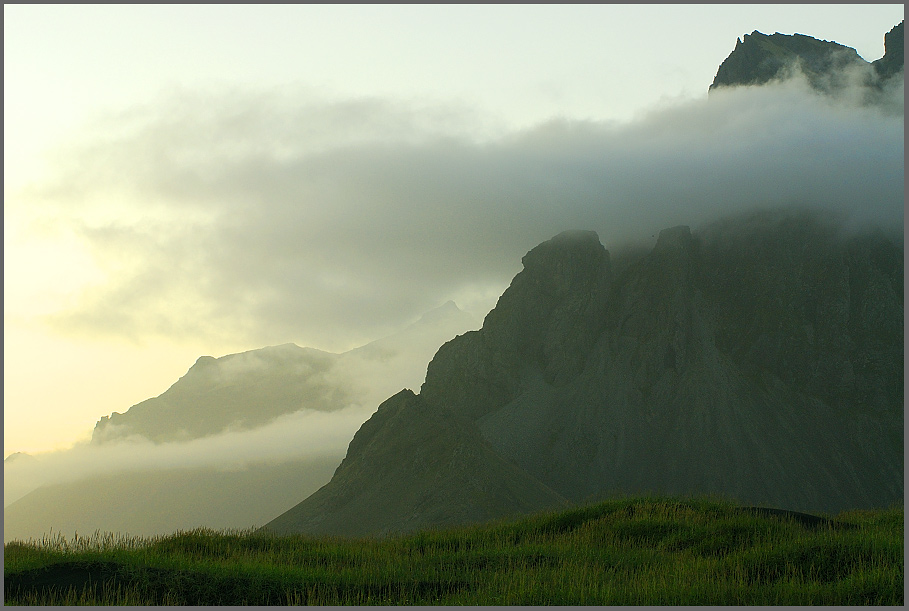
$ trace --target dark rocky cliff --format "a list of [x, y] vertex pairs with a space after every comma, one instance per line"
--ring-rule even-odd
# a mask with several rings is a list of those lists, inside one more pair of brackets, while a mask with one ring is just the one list
[[873, 62], [872, 64], [877, 74], [884, 78], [888, 78], [902, 73], [904, 69], [904, 22], [901, 22], [885, 34], [885, 55], [880, 59]]
[[784, 80], [801, 71], [815, 90], [834, 95], [856, 82], [879, 90], [889, 78], [902, 75], [904, 61], [903, 52], [903, 23], [901, 22], [885, 35], [885, 55], [871, 64], [861, 58], [854, 49], [835, 42], [820, 40], [801, 34], [788, 35], [777, 33], [769, 35], [756, 31], [737, 40], [735, 47], [728, 57], [720, 65], [714, 80], [708, 89], [746, 85], [760, 85], [775, 80]]
[[758, 85], [789, 76], [797, 63], [814, 87], [821, 87], [823, 77], [839, 72], [851, 65], [867, 64], [853, 48], [833, 42], [820, 40], [801, 34], [788, 35], [777, 33], [768, 35], [755, 31], [737, 40], [734, 50], [722, 63], [710, 88], [741, 85]]
[[[886, 505], [903, 498], [903, 246], [877, 234], [847, 235], [832, 223], [807, 212], [779, 210], [727, 220], [693, 233], [686, 226], [664, 230], [650, 253], [613, 271], [609, 256], [592, 233], [562, 234], [527, 253], [524, 266], [479, 329], [444, 344], [430, 364], [420, 395], [422, 438], [433, 439], [436, 426], [476, 429], [502, 462], [520, 467], [520, 479], [576, 502], [613, 493], [723, 494], [745, 503], [805, 511], [829, 511]], [[351, 479], [348, 474], [367, 472], [355, 464], [366, 457], [353, 440], [343, 469], [320, 493], [323, 505], [308, 500], [290, 512], [298, 524], [353, 507], [378, 475]], [[408, 530], [404, 519], [417, 509], [401, 497], [390, 506], [362, 505], [384, 515], [383, 528]], [[400, 453], [373, 456], [368, 472], [396, 472], [416, 446]], [[466, 515], [483, 495], [454, 495], [446, 499], [446, 512]], [[465, 464], [458, 477], [489, 479], [491, 459]], [[382, 420], [382, 409], [360, 431], [397, 436]], [[352, 497], [344, 502], [335, 491], [342, 481]], [[452, 523], [442, 516], [435, 524]]]

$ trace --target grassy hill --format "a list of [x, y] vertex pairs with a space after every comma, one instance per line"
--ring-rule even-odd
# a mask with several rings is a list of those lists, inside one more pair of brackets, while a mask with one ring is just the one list
[[515, 521], [381, 538], [335, 538], [196, 530], [147, 539], [100, 534], [68, 540], [46, 536], [43, 541], [15, 542], [4, 545], [4, 604], [347, 605], [373, 604], [516, 605], [735, 605], [740, 604], [795, 605], [903, 605], [903, 507], [818, 517], [743, 508], [724, 500], [652, 497], [612, 500], [566, 511], [542, 513]]

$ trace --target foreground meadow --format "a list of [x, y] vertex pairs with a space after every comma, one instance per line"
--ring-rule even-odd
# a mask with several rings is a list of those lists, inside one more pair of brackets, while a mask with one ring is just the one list
[[4, 546], [4, 603], [16, 605], [371, 605], [807, 605], [903, 605], [903, 506], [883, 510], [850, 512], [817, 520], [750, 510], [722, 500], [652, 498], [623, 498], [575, 509], [475, 527], [434, 531], [379, 539], [348, 539], [266, 535], [249, 532], [218, 532], [202, 529], [153, 538], [135, 538], [97, 533], [90, 537], [45, 537], [43, 541], [12, 542]]

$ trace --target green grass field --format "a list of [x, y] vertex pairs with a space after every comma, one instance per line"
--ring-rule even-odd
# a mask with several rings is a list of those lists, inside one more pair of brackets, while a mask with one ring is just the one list
[[821, 524], [753, 513], [725, 501], [651, 497], [614, 500], [577, 509], [468, 528], [442, 530], [378, 539], [340, 539], [197, 530], [152, 538], [133, 538], [99, 534], [71, 539], [48, 537], [41, 541], [12, 542], [4, 546], [5, 603], [24, 605], [298, 605], [440, 604], [461, 605], [903, 605], [903, 507], [842, 513]]

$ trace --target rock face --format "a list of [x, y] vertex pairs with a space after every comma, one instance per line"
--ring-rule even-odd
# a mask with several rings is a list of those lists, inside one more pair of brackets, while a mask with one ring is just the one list
[[710, 89], [743, 85], [760, 85], [773, 80], [784, 80], [800, 70], [815, 90], [830, 94], [836, 94], [857, 80], [866, 86], [879, 89], [887, 79], [903, 74], [903, 24], [902, 22], [885, 35], [885, 56], [873, 63], [868, 63], [858, 55], [855, 49], [834, 42], [819, 40], [802, 34], [786, 35], [778, 33], [768, 35], [755, 31], [737, 40], [734, 50], [720, 65]]
[[777, 33], [768, 35], [755, 31], [737, 40], [734, 50], [720, 66], [710, 89], [726, 86], [747, 85], [760, 85], [775, 79], [787, 77], [797, 63], [815, 88], [825, 87], [822, 78], [837, 73], [852, 65], [867, 64], [853, 48], [800, 34], [788, 35]]
[[[614, 493], [721, 494], [749, 504], [817, 513], [886, 505], [903, 498], [903, 246], [879, 234], [851, 235], [809, 212], [775, 210], [718, 222], [694, 234], [686, 226], [664, 230], [650, 254], [614, 265], [594, 233], [564, 233], [528, 252], [523, 267], [480, 328], [443, 344], [431, 362], [420, 395], [397, 395], [362, 427], [330, 484], [267, 527], [300, 532], [372, 534], [477, 519], [487, 491], [453, 494], [474, 481], [500, 481], [507, 465], [521, 468], [512, 477], [534, 490], [534, 500], [547, 488], [574, 503]], [[397, 492], [379, 503], [370, 491], [384, 478], [439, 492], [437, 496]], [[470, 462], [435, 441], [460, 435], [473, 439]], [[489, 517], [527, 509], [532, 503], [505, 507], [500, 497]], [[418, 456], [426, 456], [423, 470], [406, 471]]]
[[904, 22], [900, 22], [885, 35], [885, 55], [880, 59], [872, 63], [875, 70], [882, 78], [888, 78], [902, 73], [904, 68]]

